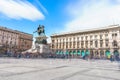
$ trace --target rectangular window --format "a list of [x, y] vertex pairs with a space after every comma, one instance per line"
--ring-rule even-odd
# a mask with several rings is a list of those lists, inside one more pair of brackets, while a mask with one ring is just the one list
[[102, 35], [100, 35], [100, 39], [102, 39]]
[[77, 43], [77, 48], [79, 48], [79, 40]]
[[65, 46], [64, 42], [63, 41], [63, 50]]
[[59, 43], [60, 47], [59, 45], [59, 49], [61, 49], [61, 43]]
[[105, 41], [106, 47], [108, 47], [109, 41], [107, 38]]
[[52, 43], [54, 43], [54, 40], [52, 40]]
[[85, 38], [87, 41], [88, 37], [88, 36], [86, 36]]
[[68, 42], [66, 42], [66, 48], [68, 48]]
[[72, 46], [72, 42], [70, 42], [70, 49]]
[[83, 40], [83, 37], [81, 37], [81, 40]]
[[90, 39], [92, 39], [92, 36], [90, 36]]
[[77, 37], [77, 41], [79, 41], [79, 37]]
[[75, 48], [75, 40], [73, 43], [73, 48]]
[[85, 44], [87, 45], [85, 45], [87, 49], [88, 47], [88, 42], [87, 40]]
[[100, 40], [100, 47], [104, 46], [103, 45], [103, 40]]
[[81, 47], [82, 49], [84, 45], [84, 41], [82, 41], [81, 43]]
[[98, 43], [99, 42], [95, 41], [95, 47], [98, 47]]
[[97, 39], [97, 35], [95, 35], [95, 39]]

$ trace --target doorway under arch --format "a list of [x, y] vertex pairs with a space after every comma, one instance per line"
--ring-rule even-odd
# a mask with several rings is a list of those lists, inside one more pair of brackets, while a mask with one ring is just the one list
[[87, 51], [86, 49], [85, 54], [90, 55], [90, 51], [88, 49]]
[[59, 50], [58, 50], [54, 53], [59, 54]]
[[65, 53], [66, 54], [68, 55], [69, 53], [67, 49]]
[[102, 49], [100, 52], [100, 55], [104, 55], [104, 51]]
[[114, 50], [114, 55], [117, 56], [118, 55], [119, 57], [119, 53], [118, 50]]
[[74, 50], [73, 53], [75, 55], [78, 53]]
[[80, 55], [81, 53], [79, 49], [77, 52], [77, 55]]
[[102, 50], [100, 50], [100, 58], [104, 58], [104, 51]]
[[73, 54], [72, 51], [69, 51], [69, 54], [72, 55]]
[[62, 56], [63, 52], [64, 51], [60, 51], [59, 55], [60, 53]]

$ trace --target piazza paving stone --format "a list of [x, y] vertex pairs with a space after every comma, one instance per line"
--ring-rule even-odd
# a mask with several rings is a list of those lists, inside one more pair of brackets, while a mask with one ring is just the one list
[[5, 58], [0, 58], [0, 80], [120, 80], [120, 63], [118, 62], [112, 62], [112, 63], [108, 60], [89, 60], [89, 61], [78, 59], [23, 59]]

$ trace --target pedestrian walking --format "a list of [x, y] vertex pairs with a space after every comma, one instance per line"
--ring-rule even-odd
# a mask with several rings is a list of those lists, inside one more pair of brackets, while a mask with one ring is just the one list
[[114, 55], [112, 53], [110, 56], [110, 61], [113, 62], [114, 60]]

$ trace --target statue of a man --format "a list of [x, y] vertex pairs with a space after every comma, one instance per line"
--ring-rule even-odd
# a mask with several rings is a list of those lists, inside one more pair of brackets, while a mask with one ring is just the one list
[[44, 26], [43, 25], [39, 25], [37, 29], [37, 31], [34, 31], [38, 33], [38, 35], [45, 34]]

